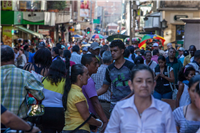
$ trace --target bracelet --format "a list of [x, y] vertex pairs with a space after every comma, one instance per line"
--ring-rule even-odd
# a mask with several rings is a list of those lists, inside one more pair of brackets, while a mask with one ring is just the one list
[[102, 128], [103, 126], [103, 122], [99, 119], [95, 119], [100, 122], [101, 122], [101, 126], [98, 128]]
[[26, 122], [31, 126], [31, 129], [25, 132], [31, 132], [33, 129], [33, 124], [30, 123], [30, 122]]

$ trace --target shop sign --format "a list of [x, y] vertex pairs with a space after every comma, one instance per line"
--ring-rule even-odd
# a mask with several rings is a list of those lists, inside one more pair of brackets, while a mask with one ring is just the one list
[[80, 17], [89, 17], [89, 9], [80, 9]]
[[172, 1], [161, 1], [161, 6], [171, 8], [169, 7], [180, 8], [198, 8], [200, 2], [198, 1], [189, 0], [185, 1], [181, 0], [176, 0]]
[[2, 10], [12, 10], [13, 2], [12, 1], [4, 0], [6, 1], [2, 1]]
[[2, 9], [1, 14], [1, 24], [6, 25], [18, 24], [22, 24], [22, 12], [14, 11], [3, 11]]
[[175, 21], [183, 21], [179, 18], [188, 18], [188, 16], [186, 15], [175, 15], [174, 18]]
[[27, 1], [29, 0], [25, 1], [19, 1], [19, 10], [30, 10], [28, 11], [33, 10], [41, 10], [41, 1], [35, 0], [29, 1], [31, 0]]
[[2, 40], [5, 45], [10, 45], [8, 46], [12, 47], [12, 31], [13, 27], [11, 26], [3, 26], [3, 31], [2, 29], [3, 33]]
[[38, 33], [45, 35], [50, 35], [49, 32], [49, 30], [45, 29], [40, 29], [39, 28]]
[[23, 12], [23, 24], [29, 24], [32, 25], [30, 24], [35, 25], [44, 25], [44, 12]]

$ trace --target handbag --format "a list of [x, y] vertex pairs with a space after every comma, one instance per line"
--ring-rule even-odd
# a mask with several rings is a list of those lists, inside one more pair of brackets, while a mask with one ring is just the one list
[[[170, 82], [169, 81], [170, 87], [172, 90], [172, 99], [175, 100], [176, 100], [177, 95], [178, 91], [174, 82], [173, 84]], [[167, 67], [167, 71], [169, 79], [170, 77], [170, 70], [169, 72], [170, 67], [168, 65]]]

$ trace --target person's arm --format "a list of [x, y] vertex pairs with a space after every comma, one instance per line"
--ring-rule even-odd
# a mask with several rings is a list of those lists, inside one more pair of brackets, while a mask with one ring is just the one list
[[120, 110], [118, 106], [118, 105], [117, 103], [113, 110], [107, 126], [105, 132], [106, 133], [120, 133], [120, 116], [119, 112]]
[[106, 93], [109, 87], [109, 85], [105, 84], [103, 84], [101, 88], [97, 90], [98, 97], [99, 96], [103, 94]]
[[179, 86], [177, 96], [176, 103], [176, 107], [179, 107], [179, 102], [184, 89], [184, 85], [181, 81], [181, 83], [179, 83]]
[[105, 129], [107, 125], [108, 121], [107, 117], [106, 116], [100, 103], [99, 102], [98, 98], [99, 97], [95, 96], [89, 99], [91, 100], [93, 107], [94, 107], [96, 112], [102, 121], [103, 123], [102, 131], [104, 132]]
[[5, 125], [7, 127], [12, 128], [10, 129], [20, 130], [27, 131], [31, 130], [30, 133], [36, 133], [40, 131], [40, 129], [36, 127], [33, 127], [32, 131], [31, 129], [32, 127], [27, 123], [23, 120], [14, 114], [8, 111], [6, 111], [2, 114], [1, 115], [1, 123]]
[[160, 74], [158, 74], [157, 76], [156, 74], [155, 80], [157, 80], [159, 78]]
[[174, 74], [173, 70], [171, 71], [170, 72], [170, 77], [168, 77], [163, 74], [159, 75], [163, 78], [164, 78], [170, 82], [174, 83], [175, 81]]
[[177, 132], [175, 119], [172, 112], [170, 105], [169, 104], [167, 108], [165, 108], [165, 112], [163, 109], [164, 112], [162, 113], [165, 114], [165, 133], [176, 133]]
[[180, 133], [180, 127], [176, 126], [177, 132], [178, 133]]
[[[86, 101], [82, 101], [75, 104], [75, 105], [77, 109], [84, 121], [87, 120], [87, 119], [90, 115], [89, 111], [87, 107]], [[101, 126], [102, 123], [96, 120], [95, 118], [91, 117], [89, 121], [87, 123], [91, 125], [98, 126], [98, 127]]]

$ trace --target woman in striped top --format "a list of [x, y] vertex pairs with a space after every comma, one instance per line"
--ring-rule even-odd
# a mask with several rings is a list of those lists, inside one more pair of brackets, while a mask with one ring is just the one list
[[195, 75], [197, 76], [192, 77], [189, 82], [189, 89], [188, 89], [191, 100], [191, 104], [177, 108], [173, 113], [174, 117], [176, 122], [177, 130], [179, 133], [193, 133], [197, 132], [197, 131], [200, 127], [200, 111], [196, 105], [195, 102], [195, 97], [196, 99], [195, 93], [195, 89], [200, 80], [200, 75]]

